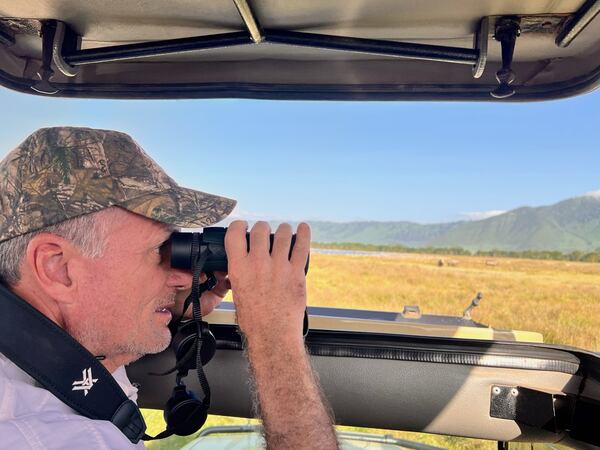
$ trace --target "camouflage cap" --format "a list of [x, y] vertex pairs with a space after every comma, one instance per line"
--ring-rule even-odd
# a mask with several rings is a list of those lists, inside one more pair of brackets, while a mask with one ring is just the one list
[[0, 242], [8, 239], [112, 206], [120, 206], [130, 211], [161, 222], [182, 227], [202, 227], [211, 225], [225, 218], [235, 206], [235, 200], [181, 187], [160, 168], [129, 135], [117, 131], [70, 127], [56, 127], [37, 130], [0, 162]]

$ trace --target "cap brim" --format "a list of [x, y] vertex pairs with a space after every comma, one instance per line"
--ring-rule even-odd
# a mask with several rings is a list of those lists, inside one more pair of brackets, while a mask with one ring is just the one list
[[133, 212], [157, 221], [185, 228], [204, 227], [212, 225], [226, 218], [232, 211], [236, 204], [235, 200], [203, 192], [181, 187], [178, 187], [157, 193], [149, 193], [124, 202], [118, 205]]

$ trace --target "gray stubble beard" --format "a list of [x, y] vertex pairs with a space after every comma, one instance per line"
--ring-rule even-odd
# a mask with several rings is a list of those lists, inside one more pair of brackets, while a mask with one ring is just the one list
[[[135, 338], [124, 342], [120, 342], [109, 344], [111, 348], [107, 348], [106, 337], [106, 333], [97, 333], [97, 328], [90, 324], [85, 324], [84, 326], [75, 328], [68, 329], [67, 332], [82, 345], [94, 354], [109, 357], [113, 355], [131, 355], [133, 361], [138, 359], [147, 354], [153, 354], [162, 352], [169, 347], [171, 341], [170, 332], [166, 333], [162, 326], [154, 330], [156, 334], [153, 335], [153, 343], [156, 339], [156, 344], [149, 344], [148, 340], [145, 342], [138, 342]], [[174, 300], [175, 293], [173, 293], [171, 298], [168, 298], [168, 304]], [[159, 341], [159, 334], [165, 333], [165, 338]], [[165, 326], [167, 331], [169, 329]]]

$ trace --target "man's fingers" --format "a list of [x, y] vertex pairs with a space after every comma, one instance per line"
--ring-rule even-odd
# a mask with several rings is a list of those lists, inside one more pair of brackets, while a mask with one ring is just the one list
[[227, 280], [228, 273], [226, 272], [217, 271], [213, 273], [218, 283], [225, 282], [229, 282], [228, 278]]
[[270, 227], [268, 223], [263, 221], [258, 221], [252, 228], [250, 232], [250, 254], [259, 255], [268, 255], [270, 246]]
[[231, 288], [230, 280], [227, 277], [227, 272], [215, 272], [214, 274], [217, 281], [216, 286], [210, 291], [223, 298]]
[[[223, 297], [211, 291], [207, 291], [202, 295], [200, 299], [202, 312], [202, 315], [206, 315], [213, 311], [221, 302], [223, 299]], [[189, 317], [193, 317], [193, 313], [191, 309], [188, 309], [186, 316]]]
[[293, 266], [304, 270], [310, 251], [310, 246], [311, 234], [309, 225], [305, 223], [300, 223], [297, 228], [296, 239], [290, 260]]
[[286, 223], [282, 223], [284, 224], [280, 224], [275, 234], [274, 239], [273, 246], [271, 254], [274, 259], [279, 260], [287, 261], [289, 258], [290, 247], [291, 245], [292, 229], [290, 225]]
[[247, 248], [246, 234], [247, 228], [247, 222], [243, 221], [233, 221], [230, 225], [227, 230], [224, 243], [227, 256], [229, 262], [237, 260], [246, 257], [248, 253]]

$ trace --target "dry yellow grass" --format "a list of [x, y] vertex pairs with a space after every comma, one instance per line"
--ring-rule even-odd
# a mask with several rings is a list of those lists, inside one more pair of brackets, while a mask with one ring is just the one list
[[490, 258], [466, 256], [451, 256], [457, 265], [438, 267], [439, 255], [404, 254], [388, 254], [384, 256], [358, 256], [313, 254], [308, 279], [308, 296], [310, 305], [400, 312], [405, 305], [419, 305], [423, 314], [460, 315], [478, 290], [484, 293], [484, 299], [473, 312], [473, 319], [499, 329], [515, 329], [541, 332], [548, 343], [557, 343], [595, 350], [600, 348], [600, 265], [592, 263], [495, 258], [496, 265], [487, 265]]
[[[461, 315], [463, 310], [478, 291], [484, 292], [484, 299], [473, 313], [473, 319], [499, 329], [515, 329], [542, 332], [547, 343], [558, 343], [596, 350], [600, 349], [600, 265], [591, 263], [494, 258], [496, 265], [485, 264], [493, 258], [462, 256], [451, 256], [456, 265], [438, 267], [439, 255], [391, 254], [384, 256], [351, 256], [317, 254], [313, 253], [308, 278], [308, 296], [310, 305], [401, 312], [404, 305], [418, 304], [424, 314]], [[341, 427], [353, 431], [368, 431], [426, 443], [452, 449], [496, 449], [497, 443], [490, 441], [382, 430], [371, 430]], [[158, 450], [179, 448], [191, 439], [175, 437], [164, 441], [150, 443], [149, 447]], [[247, 419], [211, 416], [206, 426], [249, 423]], [[163, 427], [159, 412], [144, 411], [152, 432], [159, 432]]]

